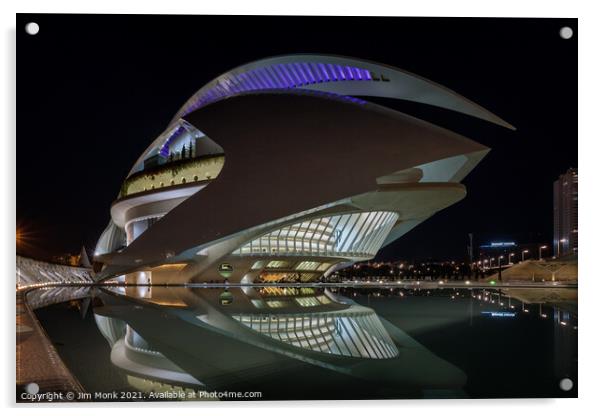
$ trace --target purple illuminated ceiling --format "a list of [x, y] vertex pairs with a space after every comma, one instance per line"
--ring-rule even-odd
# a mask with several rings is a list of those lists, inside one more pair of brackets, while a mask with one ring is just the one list
[[170, 148], [171, 143], [179, 136], [183, 133], [187, 131], [186, 130], [182, 125], [180, 125], [173, 131], [165, 141], [162, 146], [159, 152], [160, 155], [166, 158], [169, 156]]
[[[296, 63], [280, 64], [254, 69], [238, 74], [229, 74], [218, 80], [214, 86], [208, 89], [204, 89], [189, 100], [186, 106], [178, 115], [176, 119], [184, 116], [206, 105], [227, 97], [237, 94], [261, 90], [268, 90], [298, 88], [313, 84], [343, 81], [372, 81], [372, 76], [368, 70], [355, 67], [326, 63], [294, 62]], [[169, 136], [162, 145], [159, 152], [163, 157], [167, 157], [169, 153], [171, 144], [182, 134], [187, 131], [184, 127], [178, 126]], [[354, 97], [340, 95], [333, 93], [315, 91], [313, 92], [326, 98], [337, 99], [364, 105], [364, 100]]]
[[321, 63], [295, 62], [296, 63], [280, 64], [255, 69], [239, 74], [230, 74], [225, 78], [218, 81], [213, 87], [194, 97], [179, 115], [181, 117], [206, 105], [226, 97], [245, 92], [257, 90], [299, 88], [307, 85], [330, 82], [345, 81], [368, 81], [373, 80], [368, 70], [355, 67]]

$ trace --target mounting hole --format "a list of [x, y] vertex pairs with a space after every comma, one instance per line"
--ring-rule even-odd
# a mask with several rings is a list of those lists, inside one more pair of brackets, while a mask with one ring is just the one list
[[25, 387], [25, 391], [29, 394], [34, 395], [38, 393], [39, 391], [39, 386], [37, 383], [33, 382], [28, 384]]
[[27, 34], [31, 35], [35, 35], [39, 32], [39, 28], [40, 29], [38, 24], [34, 22], [30, 22], [25, 25], [25, 30]]
[[559, 386], [561, 390], [566, 391], [570, 391], [573, 387], [573, 381], [569, 378], [564, 378], [559, 382]]
[[559, 32], [561, 38], [564, 39], [570, 39], [573, 35], [573, 31], [571, 27], [565, 26], [566, 27], [562, 27]]

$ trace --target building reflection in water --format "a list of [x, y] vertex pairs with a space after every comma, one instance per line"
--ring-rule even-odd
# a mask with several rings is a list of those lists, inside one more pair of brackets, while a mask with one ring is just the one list
[[94, 312], [98, 327], [111, 346], [111, 362], [128, 374], [128, 382], [135, 388], [160, 389], [170, 385], [185, 389], [261, 388], [267, 380], [284, 380], [288, 383], [303, 383], [307, 374], [311, 383], [316, 386], [333, 376], [340, 381], [342, 376], [351, 380], [378, 384], [401, 390], [446, 389], [461, 389], [466, 380], [465, 373], [433, 354], [402, 331], [377, 315], [373, 310], [325, 289], [306, 287], [272, 287], [214, 288], [156, 287], [131, 286], [99, 291]]

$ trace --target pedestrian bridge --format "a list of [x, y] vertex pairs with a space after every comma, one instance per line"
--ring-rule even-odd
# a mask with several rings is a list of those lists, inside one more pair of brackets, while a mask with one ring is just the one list
[[16, 282], [18, 290], [30, 287], [38, 287], [51, 284], [70, 283], [93, 283], [92, 270], [87, 268], [48, 263], [16, 255]]

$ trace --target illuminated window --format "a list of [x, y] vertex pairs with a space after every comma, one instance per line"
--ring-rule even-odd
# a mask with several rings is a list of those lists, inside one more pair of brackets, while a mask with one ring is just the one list
[[266, 268], [271, 268], [269, 269], [276, 268], [285, 268], [289, 266], [289, 263], [285, 261], [271, 261], [267, 264]]
[[315, 255], [336, 257], [341, 256], [363, 258], [373, 257], [382, 245], [398, 218], [398, 213], [379, 211], [360, 212], [317, 218], [286, 226], [257, 238], [235, 250], [233, 254], [245, 255], [250, 254], [259, 254], [267, 252], [285, 255]]
[[265, 303], [271, 308], [279, 308], [286, 307], [287, 305], [287, 303], [283, 301], [277, 300], [269, 300]]
[[[248, 315], [233, 315], [233, 318], [250, 329], [279, 341], [301, 348], [341, 356], [376, 359], [389, 359], [399, 355], [399, 351], [373, 310], [357, 306], [351, 306], [350, 311], [339, 311], [332, 313], [323, 313], [313, 311], [295, 314], [280, 314], [269, 315], [268, 319], [265, 313]], [[295, 299], [296, 303], [308, 307], [313, 306], [317, 300], [311, 297]]]
[[259, 282], [285, 282], [283, 283], [292, 282], [299, 282], [299, 273], [277, 272], [268, 273], [264, 272], [265, 273], [261, 273], [258, 279]]
[[321, 304], [316, 297], [306, 297], [304, 298], [295, 298], [295, 302], [299, 304], [299, 305], [303, 307], [307, 307], [320, 306]]
[[331, 303], [331, 301], [327, 296], [323, 295], [317, 297], [318, 301], [323, 304], [327, 304]]
[[299, 277], [301, 282], [309, 282], [315, 280], [315, 279], [318, 275], [315, 273], [301, 273]]
[[301, 262], [296, 266], [296, 270], [315, 270], [320, 266], [320, 262], [304, 261], [302, 262]]
[[263, 261], [257, 261], [252, 265], [251, 270], [258, 270], [262, 268], [265, 262]]

